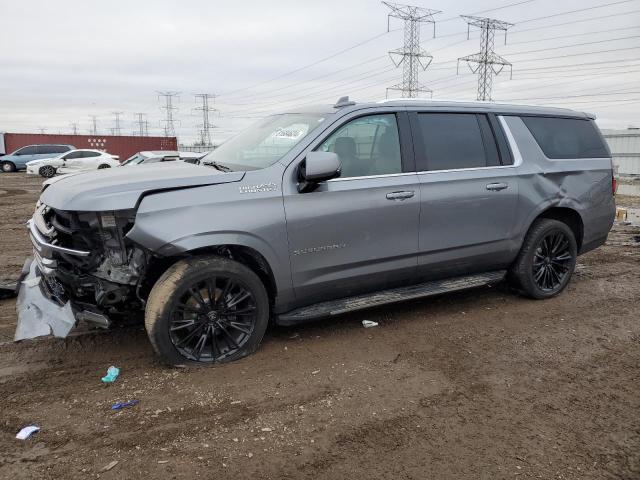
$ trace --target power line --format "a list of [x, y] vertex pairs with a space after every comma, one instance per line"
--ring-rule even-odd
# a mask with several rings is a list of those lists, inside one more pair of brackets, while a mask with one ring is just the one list
[[[365, 44], [369, 43], [390, 33], [401, 30], [395, 29], [374, 36], [347, 48], [304, 66], [300, 67], [264, 81], [259, 82], [255, 84], [228, 92], [222, 94], [221, 96], [228, 97], [240, 92], [252, 89], [285, 77], [319, 64], [343, 54]], [[490, 9], [478, 11], [471, 14], [475, 15], [500, 10], [519, 5], [533, 2], [538, 0], [522, 0], [517, 2], [513, 2], [502, 6]], [[384, 58], [386, 56], [380, 56], [353, 66], [351, 66], [341, 70], [332, 72], [335, 73], [349, 69], [359, 65]], [[438, 22], [444, 22], [458, 19], [460, 17], [456, 16]], [[251, 96], [260, 95], [260, 93], [256, 93]], [[449, 35], [443, 35], [442, 37], [451, 36]], [[452, 35], [459, 35], [457, 32]], [[268, 91], [262, 93], [268, 93]]]
[[384, 1], [382, 3], [392, 10], [388, 15], [388, 29], [390, 19], [395, 17], [404, 21], [404, 46], [388, 53], [396, 68], [403, 66], [402, 82], [386, 89], [388, 90], [400, 90], [402, 97], [413, 98], [418, 97], [421, 92], [427, 92], [432, 93], [432, 91], [424, 86], [419, 81], [419, 69], [426, 70], [433, 59], [433, 57], [420, 47], [420, 24], [430, 22], [433, 26], [433, 35], [435, 39], [435, 24], [434, 15], [441, 13], [440, 11], [408, 5], [392, 3]]
[[481, 46], [480, 52], [475, 54], [469, 55], [458, 59], [458, 66], [460, 61], [464, 61], [468, 64], [476, 64], [476, 67], [470, 67], [471, 71], [478, 74], [477, 100], [491, 100], [493, 76], [499, 74], [505, 66], [512, 67], [512, 64], [495, 52], [494, 48], [495, 30], [501, 30], [505, 32], [505, 44], [506, 42], [506, 30], [514, 24], [498, 20], [484, 17], [468, 16], [461, 16], [467, 22], [468, 27], [473, 26], [480, 28], [481, 32], [480, 42]]

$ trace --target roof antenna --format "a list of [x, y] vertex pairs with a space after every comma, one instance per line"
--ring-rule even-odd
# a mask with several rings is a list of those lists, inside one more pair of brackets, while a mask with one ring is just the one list
[[352, 101], [350, 101], [349, 96], [341, 96], [333, 107], [336, 108], [340, 108], [348, 106], [356, 105], [356, 102]]

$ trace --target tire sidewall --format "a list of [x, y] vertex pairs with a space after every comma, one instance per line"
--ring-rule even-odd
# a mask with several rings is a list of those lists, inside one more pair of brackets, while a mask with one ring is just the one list
[[[145, 313], [145, 323], [150, 340], [155, 350], [164, 362], [173, 366], [186, 365], [207, 366], [234, 361], [253, 353], [258, 347], [268, 326], [269, 316], [269, 300], [265, 287], [257, 275], [247, 267], [237, 262], [221, 257], [202, 257], [195, 259], [182, 260], [176, 263], [163, 274], [153, 287]], [[240, 350], [214, 363], [197, 362], [183, 357], [172, 343], [169, 332], [171, 313], [180, 299], [185, 289], [202, 280], [218, 275], [224, 275], [245, 286], [251, 291], [256, 302], [257, 314], [253, 331], [250, 337]]]
[[[562, 292], [566, 287], [570, 281], [577, 261], [577, 246], [574, 234], [570, 228], [565, 224], [555, 220], [545, 219], [532, 231], [532, 235], [528, 240], [529, 247], [521, 259], [520, 272], [520, 282], [525, 291], [534, 298], [539, 299], [550, 298]], [[543, 290], [535, 283], [533, 272], [533, 261], [535, 253], [540, 243], [545, 237], [554, 232], [560, 232], [564, 234], [569, 242], [570, 251], [572, 258], [567, 275], [566, 274], [559, 288], [549, 291]]]

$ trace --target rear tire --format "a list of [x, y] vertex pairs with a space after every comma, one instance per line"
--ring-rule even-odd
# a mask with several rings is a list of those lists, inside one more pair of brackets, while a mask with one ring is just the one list
[[264, 285], [256, 274], [244, 265], [226, 258], [215, 256], [203, 256], [177, 261], [158, 280], [151, 291], [145, 311], [145, 326], [154, 349], [164, 363], [173, 366], [188, 364], [208, 365], [233, 361], [253, 353], [258, 347], [267, 328], [269, 317], [269, 299]]
[[5, 162], [0, 162], [0, 167], [3, 172], [8, 173], [15, 172], [17, 169], [14, 163], [7, 161], [3, 161]]
[[573, 232], [566, 224], [556, 220], [542, 218], [535, 221], [526, 235], [520, 252], [509, 273], [509, 277], [514, 286], [527, 296], [536, 299], [543, 299], [552, 297], [560, 293], [566, 287], [570, 280], [575, 267], [577, 255], [577, 243]]
[[107, 164], [102, 164], [98, 166], [98, 169], [104, 169], [111, 168], [111, 166]]

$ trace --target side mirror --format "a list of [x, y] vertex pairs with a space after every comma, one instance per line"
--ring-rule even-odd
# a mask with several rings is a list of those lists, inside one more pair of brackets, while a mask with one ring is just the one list
[[341, 163], [338, 155], [332, 152], [315, 152], [308, 153], [304, 161], [300, 164], [298, 172], [299, 181], [298, 188], [298, 192], [303, 193], [314, 190], [319, 182], [325, 181], [339, 176], [341, 169]]

